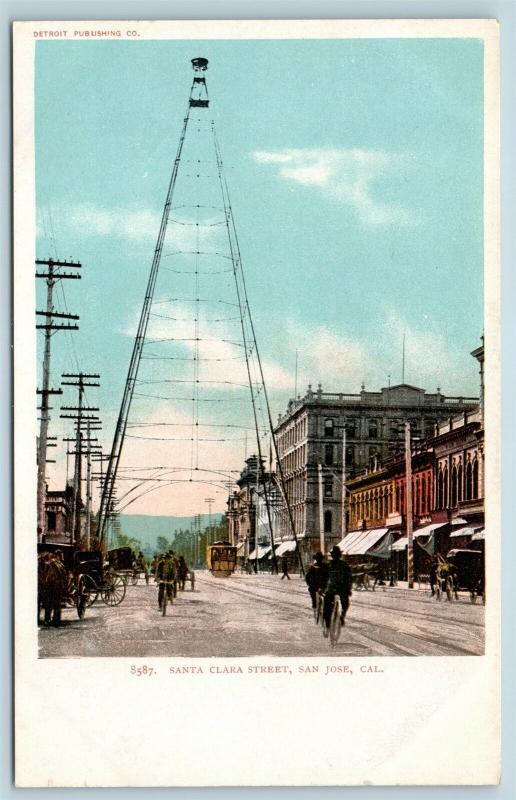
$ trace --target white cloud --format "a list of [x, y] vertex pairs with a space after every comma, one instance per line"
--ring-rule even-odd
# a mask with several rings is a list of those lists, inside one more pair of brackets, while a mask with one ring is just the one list
[[[80, 233], [83, 237], [94, 236], [127, 239], [132, 241], [153, 244], [157, 238], [162, 218], [162, 210], [147, 208], [121, 207], [109, 208], [99, 207], [89, 204], [77, 204], [59, 210], [60, 226], [64, 232]], [[196, 226], [196, 221], [174, 209], [169, 216], [164, 251], [165, 256], [167, 250], [191, 250], [206, 246], [208, 242], [216, 241], [221, 234], [220, 222], [225, 218], [221, 217], [202, 217], [200, 226]], [[39, 214], [38, 225], [38, 235], [45, 235], [45, 219], [46, 209], [42, 209]]]
[[355, 148], [349, 149], [285, 149], [277, 151], [253, 151], [252, 156], [259, 163], [280, 165], [278, 173], [281, 179], [307, 186], [314, 186], [331, 198], [348, 205], [354, 210], [363, 224], [378, 227], [393, 225], [409, 226], [418, 224], [419, 220], [415, 213], [397, 203], [389, 203], [374, 195], [374, 183], [379, 179], [385, 177], [395, 177], [407, 168], [409, 157], [380, 150], [371, 150]]

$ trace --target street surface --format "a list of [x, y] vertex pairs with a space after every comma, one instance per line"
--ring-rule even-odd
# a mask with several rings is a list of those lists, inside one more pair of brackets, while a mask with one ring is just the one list
[[235, 574], [229, 578], [216, 578], [206, 571], [196, 572], [195, 592], [191, 592], [189, 585], [167, 609], [167, 617], [162, 616], [157, 605], [157, 587], [152, 581], [147, 587], [142, 579], [136, 587], [128, 586], [125, 600], [117, 607], [108, 607], [99, 600], [86, 610], [85, 619], [79, 620], [73, 607], [63, 610], [63, 626], [59, 629], [41, 627], [39, 633], [40, 657], [178, 657], [218, 657], [271, 655], [278, 656], [333, 656], [344, 657], [481, 655], [484, 647], [484, 608], [480, 602], [472, 606], [466, 593], [461, 594], [458, 602], [431, 599], [429, 588], [377, 587], [376, 592], [354, 591], [346, 622], [338, 645], [334, 648], [323, 638], [321, 626], [315, 626], [305, 583], [296, 575], [282, 581], [280, 576]]

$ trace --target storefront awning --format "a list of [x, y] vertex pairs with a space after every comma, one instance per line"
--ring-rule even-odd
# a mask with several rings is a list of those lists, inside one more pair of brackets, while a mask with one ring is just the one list
[[279, 544], [279, 545], [276, 549], [276, 556], [282, 556], [289, 552], [293, 552], [296, 548], [296, 544], [295, 540], [289, 540]]
[[475, 532], [476, 528], [469, 526], [459, 528], [451, 531], [450, 538], [453, 538], [467, 536], [473, 536]]
[[472, 537], [472, 541], [478, 541], [485, 540], [485, 529], [483, 528], [479, 530], [478, 530], [474, 533]]
[[403, 536], [395, 542], [393, 543], [392, 548], [393, 551], [402, 551], [406, 548], [408, 544], [408, 540], [407, 536]]
[[388, 528], [381, 528], [377, 529], [373, 529], [357, 532], [352, 532], [345, 537], [338, 545], [344, 554], [349, 556], [354, 555], [364, 555], [379, 542], [382, 537], [388, 532]]
[[271, 550], [271, 546], [258, 546], [258, 554], [255, 548], [249, 555], [249, 560], [253, 560], [260, 559], [267, 555]]
[[414, 538], [427, 537], [435, 531], [448, 525], [447, 521], [444, 523], [433, 523], [425, 526], [414, 531]]

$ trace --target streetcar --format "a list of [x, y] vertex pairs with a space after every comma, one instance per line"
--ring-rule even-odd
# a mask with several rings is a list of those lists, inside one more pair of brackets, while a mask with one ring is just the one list
[[237, 548], [227, 541], [215, 542], [208, 546], [207, 551], [207, 562], [208, 568], [215, 577], [228, 577], [235, 571], [237, 556]]

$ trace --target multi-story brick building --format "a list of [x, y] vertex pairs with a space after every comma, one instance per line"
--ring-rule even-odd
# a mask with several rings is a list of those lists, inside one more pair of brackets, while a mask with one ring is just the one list
[[[315, 393], [310, 386], [304, 397], [290, 401], [286, 414], [280, 416], [275, 430], [281, 466], [298, 536], [307, 557], [319, 547], [320, 528], [322, 519], [326, 544], [337, 543], [342, 536], [342, 476], [344, 465], [347, 480], [365, 469], [373, 469], [392, 454], [393, 447], [399, 447], [403, 436], [403, 421], [409, 420], [413, 437], [424, 438], [434, 436], [437, 424], [456, 414], [473, 411], [478, 405], [478, 398], [448, 397], [438, 391], [429, 395], [425, 390], [405, 384], [381, 388], [380, 392], [367, 392], [363, 386], [359, 394], [330, 393], [323, 392], [321, 385]], [[284, 509], [278, 516], [278, 539], [292, 538], [287, 516]], [[322, 476], [323, 508], [319, 502], [320, 484], [319, 471]], [[423, 493], [423, 482], [419, 490]]]

